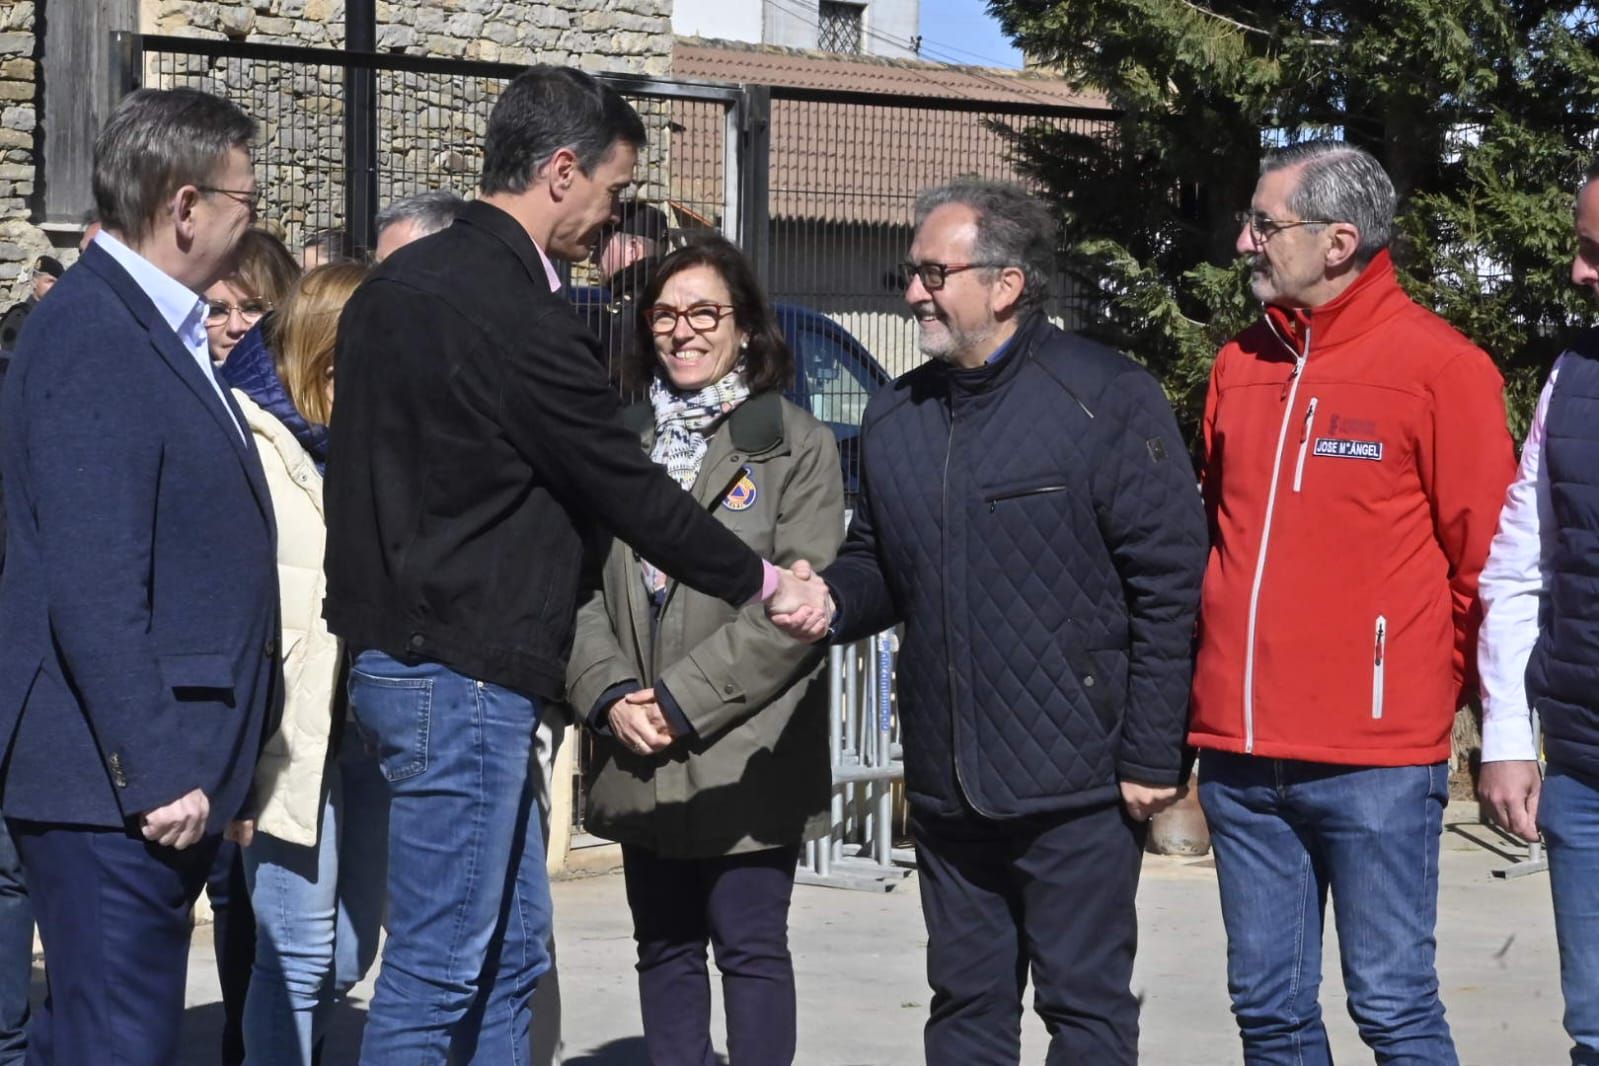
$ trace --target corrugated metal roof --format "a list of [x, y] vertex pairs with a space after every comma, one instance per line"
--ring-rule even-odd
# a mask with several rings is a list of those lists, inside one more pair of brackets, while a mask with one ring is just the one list
[[[930, 101], [971, 101], [970, 108], [919, 107], [885, 99], [881, 105], [853, 98], [848, 102], [775, 99], [772, 105], [769, 187], [771, 216], [866, 224], [908, 225], [916, 192], [959, 176], [973, 175], [1002, 180], [1019, 180], [1008, 141], [998, 127], [1025, 128], [1037, 123], [1082, 126], [1084, 119], [1018, 115], [1015, 108], [1041, 106], [1104, 109], [1103, 98], [1074, 92], [1064, 80], [1031, 73], [944, 65], [906, 60], [832, 55], [764, 46], [679, 38], [674, 49], [673, 74], [678, 77], [841, 92], [921, 97]], [[707, 198], [693, 175], [713, 172], [721, 156], [721, 128], [710, 128], [711, 112], [687, 106], [674, 107], [673, 194], [682, 199]]]

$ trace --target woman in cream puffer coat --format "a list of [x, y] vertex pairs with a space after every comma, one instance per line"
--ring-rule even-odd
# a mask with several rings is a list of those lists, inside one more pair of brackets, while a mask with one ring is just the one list
[[324, 535], [322, 471], [332, 399], [332, 359], [339, 310], [366, 274], [364, 266], [346, 263], [317, 268], [299, 281], [279, 312], [241, 339], [221, 368], [253, 436], [265, 472], [277, 525], [285, 699], [281, 721], [265, 743], [255, 778], [254, 819], [230, 830], [245, 843], [245, 870], [257, 919], [257, 949], [244, 1015], [245, 1051], [250, 1066], [310, 1063], [332, 998], [358, 981], [375, 955], [385, 876], [386, 798], [377, 763], [354, 728], [346, 728], [341, 646], [322, 619]]

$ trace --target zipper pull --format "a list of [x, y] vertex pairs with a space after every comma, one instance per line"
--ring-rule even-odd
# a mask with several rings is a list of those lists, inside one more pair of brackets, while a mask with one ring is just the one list
[[1295, 365], [1284, 385], [1280, 398], [1286, 400], [1292, 388], [1294, 381], [1300, 376], [1305, 364], [1305, 357], [1302, 355], [1296, 355]]
[[1385, 649], [1385, 637], [1386, 623], [1384, 618], [1379, 618], [1376, 627], [1376, 640], [1374, 665], [1379, 667], [1383, 665]]
[[1318, 397], [1312, 397], [1309, 402], [1303, 424], [1302, 428], [1301, 443], [1307, 440], [1312, 426], [1319, 399]]

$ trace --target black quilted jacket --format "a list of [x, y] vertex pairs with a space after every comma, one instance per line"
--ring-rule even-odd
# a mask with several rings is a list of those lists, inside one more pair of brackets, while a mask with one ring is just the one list
[[824, 572], [841, 610], [837, 640], [849, 642], [903, 621], [905, 633], [897, 680], [910, 802], [919, 815], [954, 815], [969, 807], [992, 818], [1014, 818], [1112, 801], [1118, 780], [1173, 785], [1185, 774], [1183, 747], [1190, 682], [1192, 635], [1207, 547], [1207, 529], [1194, 474], [1162, 390], [1148, 373], [1121, 354], [1055, 328], [1036, 314], [1020, 328], [1009, 353], [997, 364], [967, 371], [930, 361], [883, 390], [870, 402], [863, 423], [861, 496], [840, 559]]

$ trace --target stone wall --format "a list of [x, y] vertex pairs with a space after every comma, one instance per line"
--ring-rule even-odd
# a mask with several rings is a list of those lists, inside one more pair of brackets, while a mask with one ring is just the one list
[[[671, 67], [670, 0], [376, 0], [378, 51], [519, 64], [547, 61], [593, 70], [665, 76]], [[149, 56], [144, 71], [145, 85], [190, 85], [233, 98], [263, 124], [257, 167], [267, 195], [264, 217], [293, 244], [314, 230], [343, 226], [343, 84], [338, 68]], [[502, 80], [389, 73], [379, 74], [380, 201], [428, 188], [452, 187], [464, 193], [476, 185], [483, 128]], [[33, 150], [40, 48], [33, 32], [35, 2], [0, 0], [0, 295], [8, 306], [20, 268], [51, 245], [36, 221]], [[141, 32], [332, 48], [344, 47], [345, 0], [137, 0]], [[642, 170], [645, 192], [658, 195], [664, 183], [668, 120], [663, 107], [642, 108], [655, 142]], [[76, 234], [57, 233], [63, 259], [70, 261]], [[44, 5], [80, 0], [40, 0]]]
[[50, 242], [44, 232], [32, 224], [35, 194], [35, 141], [37, 114], [39, 49], [35, 31], [35, 3], [24, 0], [0, 6], [0, 309], [26, 296], [30, 280], [29, 266], [37, 256], [50, 252]]
[[[548, 61], [590, 70], [662, 75], [670, 68], [670, 0], [376, 0], [378, 51], [519, 64]], [[267, 195], [264, 213], [292, 245], [314, 230], [343, 227], [343, 85], [337, 68], [168, 59], [147, 62], [147, 84], [190, 84], [235, 98], [264, 125], [257, 159]], [[465, 193], [477, 182], [483, 129], [502, 80], [393, 72], [379, 72], [379, 202], [429, 188], [449, 187]], [[344, 0], [253, 0], [227, 3], [210, 0], [144, 0], [144, 26], [153, 32], [341, 48], [344, 41]], [[645, 187], [659, 187], [660, 153], [645, 160]], [[665, 145], [666, 119], [645, 114]]]

